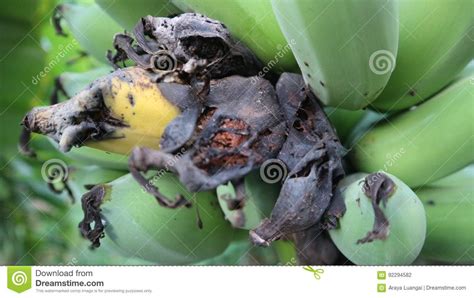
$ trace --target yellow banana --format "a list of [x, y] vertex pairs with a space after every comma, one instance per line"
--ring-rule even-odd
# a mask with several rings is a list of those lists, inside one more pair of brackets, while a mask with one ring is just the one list
[[134, 146], [143, 146], [158, 149], [160, 138], [169, 122], [179, 115], [180, 110], [161, 93], [159, 86], [148, 72], [138, 67], [132, 67], [118, 70], [104, 77], [97, 79], [86, 89], [78, 93], [69, 100], [52, 106], [35, 108], [24, 118], [24, 126], [31, 131], [47, 135], [59, 143], [59, 150], [68, 152], [72, 146], [80, 146], [84, 145], [111, 152], [122, 154], [128, 154]]

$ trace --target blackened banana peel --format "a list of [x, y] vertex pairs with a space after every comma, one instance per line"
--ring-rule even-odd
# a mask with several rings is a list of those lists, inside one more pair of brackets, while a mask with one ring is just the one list
[[[167, 127], [161, 139], [160, 151], [147, 148], [134, 148], [129, 160], [129, 167], [132, 174], [149, 192], [155, 196], [160, 204], [169, 207], [178, 207], [185, 203], [180, 196], [173, 201], [164, 197], [140, 172], [165, 169], [176, 173], [183, 184], [192, 192], [214, 189], [218, 186], [232, 180], [241, 178], [260, 165], [266, 160], [277, 156], [285, 140], [286, 124], [279, 111], [277, 99], [273, 87], [268, 81], [258, 78], [245, 78], [238, 76], [233, 76], [210, 82], [210, 90], [205, 102], [201, 103], [194, 98], [182, 112], [181, 116], [173, 120]], [[193, 98], [193, 89], [186, 85], [164, 83], [160, 85], [163, 94], [168, 98]], [[181, 152], [180, 157], [176, 158], [177, 152]]]
[[138, 66], [158, 73], [162, 76], [161, 81], [168, 82], [174, 82], [189, 83], [194, 79], [202, 80], [223, 78], [232, 75], [252, 76], [257, 74], [263, 66], [250, 50], [232, 38], [224, 24], [199, 14], [191, 13], [185, 13], [172, 18], [147, 16], [141, 19], [134, 29], [134, 39], [126, 34], [117, 34], [114, 39], [115, 54], [108, 52], [108, 59], [118, 68], [120, 63], [130, 58]]
[[[118, 67], [121, 62], [130, 59], [139, 67], [147, 71], [159, 87], [161, 93], [180, 110], [180, 114], [168, 124], [160, 140], [160, 151], [142, 147], [134, 149], [129, 159], [129, 168], [136, 180], [164, 206], [174, 208], [190, 204], [181, 195], [176, 198], [167, 198], [141, 173], [150, 170], [168, 170], [177, 174], [181, 182], [192, 192], [212, 189], [229, 181], [238, 181], [252, 170], [257, 169], [268, 159], [279, 158], [289, 170], [271, 216], [249, 233], [252, 241], [255, 245], [268, 246], [272, 241], [294, 234], [302, 263], [333, 263], [338, 254], [329, 238], [325, 237], [325, 230], [335, 227], [338, 218], [342, 216], [345, 210], [344, 202], [336, 186], [344, 174], [341, 161], [344, 151], [318, 100], [306, 86], [300, 75], [284, 73], [280, 77], [275, 88], [267, 78], [256, 77], [263, 66], [248, 49], [232, 39], [225, 26], [218, 22], [196, 14], [184, 14], [173, 18], [143, 17], [134, 30], [135, 39], [125, 34], [116, 35], [114, 43], [116, 54], [109, 53], [109, 59]], [[97, 247], [103, 230], [100, 217], [100, 206], [95, 203], [100, 197], [100, 191], [96, 190], [83, 196], [83, 206], [86, 216], [81, 224], [82, 233]], [[63, 144], [62, 148], [69, 149], [73, 144]], [[82, 140], [92, 137], [80, 135]]]
[[252, 242], [258, 245], [267, 246], [273, 241], [285, 235], [306, 230], [317, 224], [326, 229], [335, 227], [337, 218], [341, 217], [345, 210], [343, 199], [336, 187], [339, 180], [343, 178], [344, 172], [341, 161], [344, 150], [324, 112], [319, 103], [311, 91], [306, 88], [301, 75], [283, 73], [278, 82], [276, 88], [280, 104], [284, 112], [288, 127], [288, 136], [284, 145], [278, 156], [288, 167], [289, 173], [283, 184], [280, 194], [270, 218], [263, 221], [260, 226], [250, 232]]

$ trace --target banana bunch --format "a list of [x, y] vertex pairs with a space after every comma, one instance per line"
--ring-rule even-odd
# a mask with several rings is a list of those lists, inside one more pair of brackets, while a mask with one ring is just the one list
[[171, 1], [183, 11], [194, 11], [223, 22], [234, 36], [240, 40], [254, 52], [266, 65], [268, 69], [265, 71], [274, 71], [278, 72], [287, 71], [297, 71], [297, 64], [290, 48], [291, 39], [285, 40], [272, 11], [270, 0], [237, 0], [227, 1], [224, 3], [220, 0], [173, 0]]
[[141, 18], [148, 15], [157, 16], [166, 16], [179, 14], [180, 10], [172, 4], [170, 0], [135, 0], [132, 2], [125, 0], [95, 0], [96, 3], [121, 26], [127, 30], [132, 31], [134, 27]]
[[54, 18], [56, 30], [61, 34], [65, 34], [61, 26], [61, 19], [65, 20], [72, 34], [83, 49], [89, 54], [102, 63], [108, 63], [106, 56], [108, 50], [113, 49], [112, 43], [115, 34], [125, 30], [119, 25], [106, 13], [96, 4], [85, 5], [68, 3], [57, 6]]
[[398, 177], [411, 187], [421, 186], [437, 180], [462, 168], [474, 161], [474, 128], [471, 123], [474, 118], [473, 104], [474, 96], [473, 72], [469, 75], [455, 82], [433, 97], [419, 106], [406, 112], [389, 117], [384, 123], [380, 123], [371, 129], [356, 142], [350, 154], [352, 163], [358, 171], [369, 172], [384, 170]]
[[193, 206], [186, 208], [171, 209], [159, 205], [153, 197], [140, 188], [131, 175], [126, 175], [110, 183], [96, 186], [83, 196], [82, 205], [85, 215], [80, 227], [83, 236], [91, 240], [94, 246], [99, 246], [103, 233], [114, 242], [125, 255], [137, 257], [163, 265], [170, 264], [190, 264], [219, 255], [225, 250], [233, 238], [233, 231], [230, 224], [226, 222], [218, 205], [216, 195], [210, 192], [191, 193], [187, 192], [183, 193], [184, 187], [175, 176], [167, 173], [152, 178], [155, 173], [149, 176], [165, 195], [172, 197], [182, 193]]
[[474, 56], [474, 16], [472, 12], [472, 2], [467, 0], [455, 0], [451, 1], [439, 0], [400, 0], [400, 31], [398, 52], [395, 69], [382, 93], [372, 105], [377, 109], [384, 110], [399, 110], [407, 108], [419, 103], [440, 90], [450, 82]]
[[425, 258], [450, 264], [474, 264], [474, 234], [472, 231], [474, 224], [474, 189], [473, 185], [474, 177], [474, 165], [472, 164], [465, 168], [451, 175], [437, 181], [425, 187], [416, 190], [416, 193], [423, 203], [426, 211], [427, 219], [427, 236], [421, 254]]
[[34, 108], [24, 119], [24, 125], [28, 130], [47, 135], [57, 142], [61, 151], [67, 152], [74, 146], [80, 146], [84, 145], [109, 152], [128, 155], [134, 146], [142, 146], [150, 148], [159, 148], [159, 140], [167, 124], [180, 114], [180, 110], [163, 95], [159, 87], [147, 71], [137, 67], [132, 67], [118, 70], [104, 77], [97, 79], [84, 90], [78, 93], [69, 100], [51, 106]]
[[327, 105], [352, 110], [360, 109], [367, 106], [378, 97], [386, 85], [394, 66], [398, 48], [398, 1], [392, 0], [358, 0], [339, 1], [325, 0], [320, 1], [304, 0], [272, 0], [273, 9], [282, 30], [288, 41], [293, 41], [290, 45], [306, 82], [318, 98]]

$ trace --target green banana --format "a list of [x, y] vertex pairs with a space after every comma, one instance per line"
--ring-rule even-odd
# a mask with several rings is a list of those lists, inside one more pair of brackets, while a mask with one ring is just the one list
[[473, 74], [454, 83], [435, 96], [416, 108], [390, 118], [384, 123], [379, 124], [365, 134], [355, 145], [350, 153], [352, 163], [357, 170], [367, 172], [373, 172], [381, 169], [396, 175], [411, 187], [425, 185], [458, 170], [474, 161], [474, 128], [471, 122], [474, 117], [474, 111], [473, 107], [474, 93]]
[[[84, 146], [79, 148], [73, 148], [68, 152], [61, 152], [67, 157], [73, 159], [81, 163], [86, 164], [98, 165], [99, 166], [110, 169], [123, 170], [128, 170], [128, 157], [124, 155], [108, 152], [93, 148]], [[58, 145], [53, 140], [49, 139], [50, 142], [59, 150]]]
[[68, 168], [67, 179], [69, 185], [71, 190], [75, 197], [79, 198], [92, 186], [98, 184], [103, 184], [108, 183], [118, 178], [127, 174], [127, 171], [116, 170], [103, 168], [98, 166], [92, 165], [87, 166], [74, 164], [74, 165]]
[[455, 77], [453, 81], [457, 81], [472, 74], [474, 74], [474, 59], [472, 60], [471, 60], [465, 68]]
[[135, 0], [131, 2], [126, 0], [95, 0], [96, 3], [120, 25], [127, 30], [132, 31], [140, 18], [149, 15], [157, 17], [165, 17], [170, 15], [179, 14], [181, 11], [168, 0]]
[[[120, 249], [107, 237], [102, 239], [100, 249], [91, 250], [84, 248], [84, 240], [74, 228], [73, 233], [68, 233], [68, 239], [73, 247], [68, 250], [70, 257], [64, 260], [74, 260], [73, 265], [149, 265], [153, 264], [143, 260], [124, 256], [120, 253]], [[74, 163], [68, 174], [68, 184], [76, 198], [80, 198], [87, 190], [92, 185], [107, 183], [116, 179], [126, 174], [126, 172], [107, 169], [95, 166], [78, 166]], [[73, 223], [75, 228], [78, 222], [82, 219], [83, 213], [80, 204], [74, 204], [67, 213], [64, 220]]]
[[88, 5], [83, 5], [66, 3], [58, 6], [56, 11], [59, 17], [64, 18], [72, 34], [83, 49], [99, 61], [108, 64], [106, 56], [107, 50], [113, 50], [113, 39], [115, 34], [118, 33], [123, 32], [123, 28], [119, 25], [96, 4]]
[[[218, 205], [217, 199], [212, 192], [189, 193], [173, 174], [155, 172], [156, 176], [149, 176], [153, 185], [157, 186], [163, 194], [169, 197], [175, 197], [180, 193], [192, 203], [192, 207], [172, 209], [159, 205], [156, 200], [138, 185], [131, 175], [126, 175], [108, 184], [97, 186], [83, 196], [83, 206], [98, 206], [102, 222], [106, 222], [105, 233], [120, 249], [126, 256], [133, 256], [160, 264], [189, 264], [213, 257], [222, 253], [233, 239], [233, 230], [228, 222], [226, 222]], [[86, 221], [81, 222], [81, 227], [88, 222]], [[86, 204], [89, 200], [93, 201], [90, 205]], [[87, 234], [88, 230], [80, 229]]]
[[[451, 264], [474, 264], [474, 234], [471, 229], [474, 225], [474, 189], [472, 183], [472, 164], [468, 171], [464, 170], [444, 178], [445, 182], [454, 181], [453, 186], [429, 186], [415, 191], [424, 204], [427, 216], [427, 237], [421, 255], [426, 258]], [[467, 183], [463, 186], [459, 186], [459, 179], [463, 180], [462, 176]]]
[[[244, 183], [242, 186], [242, 191], [236, 191], [236, 190], [230, 181], [227, 185], [222, 185], [217, 188], [216, 191], [220, 206], [225, 215], [227, 220], [230, 221], [233, 227], [249, 230], [257, 227], [263, 219], [269, 217], [277, 198], [278, 198], [280, 188], [275, 184], [270, 184], [266, 183], [262, 180], [258, 171], [253, 171], [244, 178]], [[239, 209], [229, 209], [229, 204], [231, 207], [234, 202], [241, 204], [236, 200], [239, 196], [243, 196], [243, 207]]]
[[449, 83], [474, 56], [474, 16], [472, 12], [472, 1], [466, 0], [455, 0], [451, 1], [439, 0], [400, 0], [400, 28], [399, 47], [395, 69], [385, 89], [376, 101], [371, 104], [377, 109], [384, 110], [401, 110], [414, 105], [426, 99], [440, 90]]
[[[426, 231], [426, 225], [425, 212], [422, 204], [414, 192], [398, 178], [386, 173], [379, 172], [354, 181], [354, 178], [360, 177], [360, 173], [344, 178], [340, 185], [346, 206], [346, 212], [339, 220], [339, 227], [328, 232], [337, 247], [349, 260], [358, 265], [394, 265], [411, 264], [419, 254], [424, 242]], [[374, 223], [377, 219], [373, 198], [369, 197], [367, 193], [374, 194], [379, 198], [378, 206], [388, 222], [388, 228], [383, 236], [384, 226], [375, 229]], [[384, 189], [392, 183], [393, 187]], [[368, 240], [369, 235], [374, 237]], [[343, 181], [347, 179], [351, 181]]]
[[270, 0], [239, 0], [227, 1], [223, 4], [221, 0], [173, 0], [173, 3], [184, 11], [195, 11], [223, 22], [234, 36], [239, 39], [257, 55], [267, 66], [267, 71], [273, 71], [280, 72], [287, 71], [294, 72], [298, 70], [297, 64], [289, 46], [289, 42], [284, 37], [272, 12]]
[[466, 187], [472, 184], [474, 180], [474, 164], [470, 164], [464, 168], [452, 174], [430, 183], [430, 187]]
[[343, 1], [323, 0], [319, 1], [309, 0], [272, 0], [273, 9], [282, 30], [288, 41], [295, 41], [290, 44], [305, 80], [312, 90], [326, 105], [352, 110], [360, 109], [369, 105], [382, 91], [386, 84], [395, 65], [398, 42], [398, 1], [392, 0], [351, 0]]

